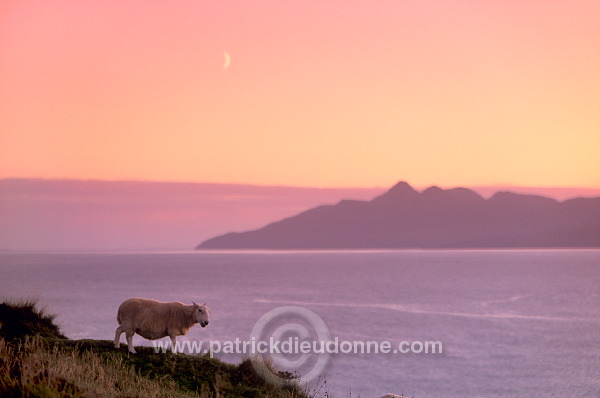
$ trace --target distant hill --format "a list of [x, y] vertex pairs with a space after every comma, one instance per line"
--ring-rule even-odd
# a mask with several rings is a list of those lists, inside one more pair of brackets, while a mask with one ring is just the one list
[[457, 188], [444, 190], [434, 186], [419, 193], [405, 182], [400, 182], [388, 191], [370, 201], [343, 200], [334, 205], [319, 206], [253, 231], [226, 234], [204, 241], [195, 249], [371, 249], [404, 248], [455, 248], [600, 247], [600, 198], [577, 198], [561, 202], [542, 196], [516, 194], [509, 192], [498, 192], [486, 200], [475, 192], [465, 188]]

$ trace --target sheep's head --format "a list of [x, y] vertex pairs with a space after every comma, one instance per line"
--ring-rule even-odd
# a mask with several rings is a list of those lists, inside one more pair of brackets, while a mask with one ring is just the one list
[[198, 323], [202, 326], [200, 327], [205, 327], [209, 322], [210, 309], [206, 306], [206, 303], [202, 305], [200, 305], [194, 302], [192, 302], [194, 307], [194, 312], [193, 316], [197, 323]]

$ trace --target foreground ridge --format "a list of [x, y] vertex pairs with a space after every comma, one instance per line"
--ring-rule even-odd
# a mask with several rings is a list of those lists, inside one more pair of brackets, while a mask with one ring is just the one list
[[246, 359], [239, 364], [230, 364], [205, 356], [157, 353], [152, 347], [136, 347], [140, 355], [129, 355], [124, 347], [116, 351], [111, 340], [70, 340], [65, 337], [53, 321], [53, 317], [41, 310], [34, 299], [20, 302], [0, 301], [0, 397], [187, 397], [214, 398], [224, 396], [230, 397], [283, 398], [309, 398], [308, 394], [293, 382], [288, 386], [271, 386], [256, 373], [250, 359]]

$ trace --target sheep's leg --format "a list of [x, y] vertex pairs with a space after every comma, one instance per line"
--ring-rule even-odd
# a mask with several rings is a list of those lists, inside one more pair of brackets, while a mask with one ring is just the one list
[[134, 332], [126, 331], [125, 330], [127, 343], [128, 345], [128, 349], [130, 353], [135, 354], [136, 352], [134, 348], [132, 339], [134, 334]]
[[115, 348], [120, 348], [120, 337], [124, 330], [123, 329], [120, 325], [116, 330], [115, 332], [114, 345]]
[[173, 354], [177, 353], [177, 347], [176, 343], [177, 341], [177, 337], [175, 336], [170, 336], [171, 340], [171, 349]]

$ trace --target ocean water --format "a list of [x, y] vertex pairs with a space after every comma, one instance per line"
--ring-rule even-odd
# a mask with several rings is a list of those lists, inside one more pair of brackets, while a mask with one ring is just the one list
[[[263, 315], [282, 306], [296, 306], [308, 309], [324, 322], [333, 338], [348, 341], [388, 341], [393, 347], [404, 341], [440, 341], [443, 345], [443, 353], [334, 354], [330, 357], [321, 379], [313, 381], [313, 388], [320, 386], [335, 397], [378, 397], [389, 392], [422, 398], [517, 397], [600, 397], [600, 250], [437, 251], [404, 250], [399, 251], [295, 252], [166, 252], [142, 253], [0, 253], [0, 298], [37, 297], [57, 319], [65, 334], [72, 338], [112, 339], [117, 326], [115, 315], [119, 304], [128, 297], [147, 297], [163, 301], [206, 302], [211, 309], [211, 322], [207, 328], [193, 327], [184, 340], [196, 341], [248, 340], [252, 329]], [[215, 353], [217, 357], [229, 362], [238, 362], [242, 354]], [[151, 345], [149, 341], [136, 336], [135, 344]]]

